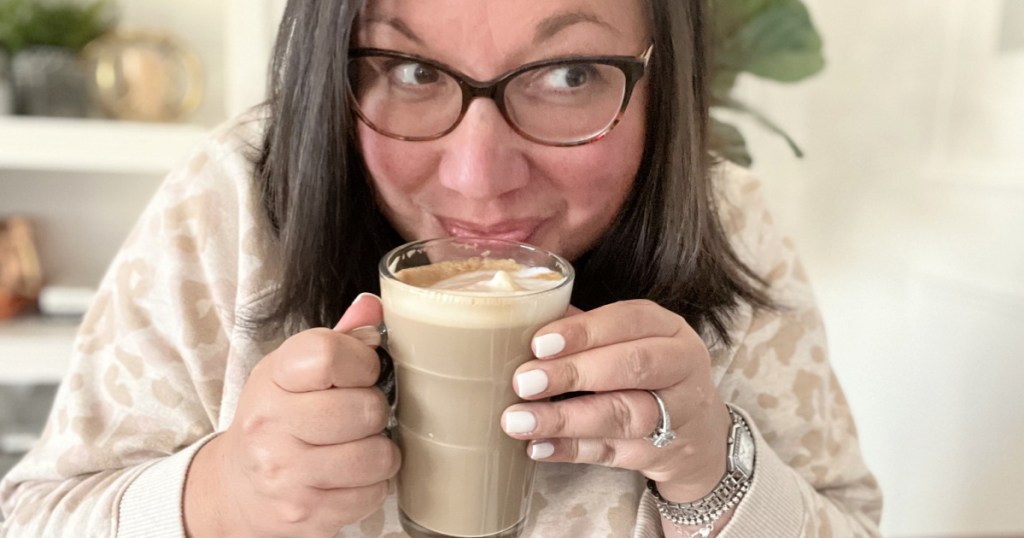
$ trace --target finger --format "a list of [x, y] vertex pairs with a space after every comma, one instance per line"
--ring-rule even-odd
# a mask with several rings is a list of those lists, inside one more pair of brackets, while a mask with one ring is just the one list
[[593, 439], [542, 439], [530, 443], [527, 448], [528, 454], [531, 459], [548, 462], [585, 463], [638, 471], [644, 470], [652, 465], [661, 455], [645, 440]]
[[692, 350], [687, 349], [687, 343], [675, 338], [656, 337], [605, 346], [551, 360], [534, 360], [521, 365], [513, 378], [513, 386], [517, 394], [523, 399], [541, 399], [560, 394], [583, 391], [600, 392], [630, 389], [634, 388], [656, 390], [677, 384], [701, 364], [686, 358], [695, 353], [700, 357], [706, 356], [698, 339]]
[[[382, 432], [387, 425], [390, 411], [386, 397], [381, 390], [374, 387], [362, 388], [329, 389], [321, 391], [292, 394], [284, 401], [288, 407], [285, 427], [288, 433], [305, 444], [321, 446], [341, 444], [365, 438]], [[283, 410], [277, 410], [277, 414], [283, 414]]]
[[611, 344], [647, 337], [674, 336], [687, 329], [692, 331], [682, 317], [648, 300], [634, 300], [615, 303], [554, 321], [537, 331], [531, 345], [534, 354], [539, 358], [551, 358]]
[[282, 389], [288, 392], [297, 393], [323, 390], [335, 387], [370, 387], [376, 382], [380, 371], [380, 364], [375, 350], [342, 333], [323, 328], [307, 330], [289, 339], [271, 357], [270, 378]]
[[515, 405], [508, 408], [502, 415], [502, 427], [510, 436], [520, 439], [565, 438], [595, 438], [640, 439], [654, 431], [659, 423], [659, 410], [653, 397], [645, 391], [632, 390], [593, 394], [556, 402], [541, 402]]
[[295, 476], [298, 482], [312, 488], [323, 489], [352, 488], [372, 485], [389, 479], [395, 475], [400, 468], [401, 460], [400, 451], [396, 444], [385, 436], [377, 434], [360, 440], [337, 445], [313, 447], [304, 456], [296, 461]]
[[363, 293], [358, 296], [347, 310], [334, 328], [335, 331], [346, 333], [358, 327], [365, 326], [377, 326], [383, 321], [383, 311], [380, 298], [375, 295], [368, 293]]

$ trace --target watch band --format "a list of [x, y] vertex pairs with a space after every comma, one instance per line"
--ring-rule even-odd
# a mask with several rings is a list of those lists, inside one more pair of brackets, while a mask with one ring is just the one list
[[[692, 526], [701, 525], [709, 525], [721, 518], [723, 514], [738, 504], [749, 489], [753, 476], [753, 472], [747, 473], [739, 466], [735, 464], [732, 456], [735, 448], [742, 442], [750, 443], [752, 434], [744, 418], [727, 404], [733, 425], [730, 429], [728, 444], [727, 470], [724, 476], [711, 492], [699, 500], [688, 503], [675, 503], [662, 497], [654, 481], [648, 478], [647, 487], [655, 499], [660, 515], [677, 526], [682, 525]], [[747, 436], [747, 440], [740, 440], [743, 435]]]

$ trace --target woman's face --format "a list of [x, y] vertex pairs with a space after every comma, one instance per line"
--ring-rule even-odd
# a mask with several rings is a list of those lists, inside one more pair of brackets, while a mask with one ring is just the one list
[[[641, 159], [645, 128], [646, 83], [641, 79], [619, 124], [603, 139], [576, 147], [551, 147], [532, 142], [518, 135], [506, 122], [492, 100], [475, 98], [456, 130], [436, 140], [413, 142], [389, 138], [358, 122], [358, 137], [363, 156], [372, 176], [384, 214], [406, 240], [451, 236], [496, 237], [528, 242], [574, 259], [592, 246], [607, 230], [631, 189]], [[437, 60], [477, 80], [490, 80], [528, 62], [573, 55], [639, 56], [650, 44], [642, 0], [370, 0], [360, 18], [356, 46], [393, 50]]]

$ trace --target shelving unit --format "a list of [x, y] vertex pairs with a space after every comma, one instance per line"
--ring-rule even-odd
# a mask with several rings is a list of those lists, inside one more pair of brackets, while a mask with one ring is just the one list
[[114, 172], [134, 174], [157, 174], [165, 172], [206, 134], [207, 129], [201, 126], [188, 124], [151, 124], [105, 120], [14, 117], [0, 117], [0, 169], [9, 169], [66, 172]]
[[[185, 0], [171, 3], [148, 0], [119, 0], [120, 22], [123, 28], [156, 30], [171, 33], [196, 50], [205, 65], [207, 94], [202, 107], [185, 124], [153, 124], [87, 119], [64, 119], [0, 116], [0, 214], [27, 214], [38, 222], [40, 235], [51, 239], [47, 244], [74, 247], [49, 251], [50, 259], [43, 259], [45, 273], [74, 276], [72, 285], [96, 285], [101, 271], [151, 194], [153, 186], [200, 142], [211, 127], [261, 101], [271, 46], [286, 1], [282, 0]], [[0, 323], [0, 383], [54, 382], [64, 377], [78, 322], [31, 317]], [[50, 284], [69, 285], [59, 281]]]
[[[158, 177], [168, 171], [206, 135], [208, 128], [193, 124], [151, 124], [90, 119], [67, 119], [0, 116], [0, 192], [25, 183], [18, 178], [26, 174], [43, 174], [64, 180], [90, 183], [114, 176], [128, 179]], [[67, 369], [79, 320], [36, 316], [0, 322], [0, 383], [59, 383]], [[141, 207], [146, 201], [135, 196], [124, 200], [125, 204]], [[88, 223], [83, 223], [83, 230], [66, 230], [70, 233], [80, 232], [88, 236]], [[61, 197], [61, 192], [50, 192], [46, 196]], [[44, 213], [37, 216], [45, 221], [51, 216]], [[119, 234], [127, 230], [115, 230]]]
[[78, 326], [78, 319], [27, 317], [0, 322], [0, 382], [7, 384], [20, 384], [57, 383], [64, 377], [71, 354], [74, 339]]

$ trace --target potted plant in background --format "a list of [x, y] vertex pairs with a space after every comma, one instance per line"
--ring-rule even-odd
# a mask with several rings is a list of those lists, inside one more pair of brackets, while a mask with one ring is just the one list
[[79, 54], [86, 44], [110, 30], [115, 22], [114, 8], [109, 0], [0, 0], [0, 47], [10, 55], [10, 73], [13, 84], [14, 110], [17, 114], [71, 117], [83, 117], [89, 115], [91, 107], [88, 86], [79, 59]]
[[714, 150], [722, 157], [743, 166], [751, 166], [752, 160], [742, 133], [736, 127], [716, 118], [716, 111], [728, 110], [749, 116], [762, 126], [784, 138], [797, 156], [803, 156], [800, 148], [781, 128], [751, 105], [744, 102], [733, 94], [738, 77], [744, 73], [765, 79], [787, 83], [803, 80], [821, 71], [825, 63], [822, 53], [822, 40], [813, 24], [806, 6], [799, 0], [710, 0], [713, 14], [712, 89], [712, 120], [711, 131]]

